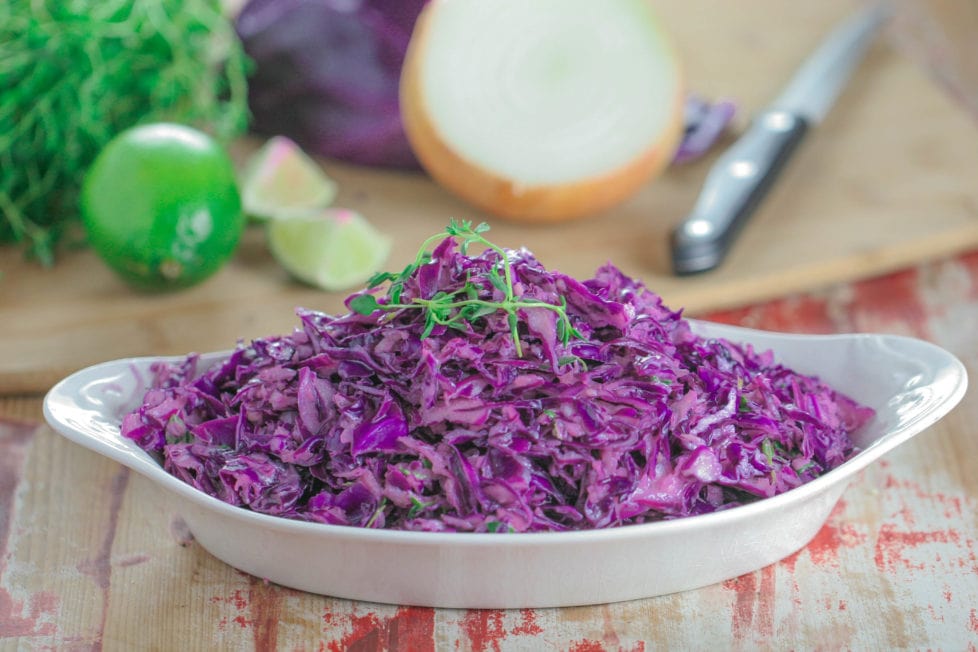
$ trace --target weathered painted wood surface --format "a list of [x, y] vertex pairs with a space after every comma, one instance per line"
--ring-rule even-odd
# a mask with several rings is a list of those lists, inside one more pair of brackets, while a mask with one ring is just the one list
[[[781, 562], [728, 582], [685, 593], [612, 605], [549, 610], [441, 610], [360, 603], [309, 594], [270, 585], [232, 569], [203, 551], [174, 516], [165, 496], [140, 477], [63, 439], [41, 424], [38, 398], [4, 398], [0, 405], [0, 648], [20, 649], [297, 650], [503, 650], [800, 649], [978, 649], [978, 392], [972, 390], [949, 417], [865, 471], [850, 487], [819, 534], [806, 548]], [[871, 331], [907, 334], [935, 341], [960, 356], [974, 376], [978, 368], [978, 252], [879, 278], [710, 316], [714, 319], [769, 329], [806, 332]]]

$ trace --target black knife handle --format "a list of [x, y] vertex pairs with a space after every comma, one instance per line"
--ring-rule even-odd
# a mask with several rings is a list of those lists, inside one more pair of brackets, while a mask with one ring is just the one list
[[679, 275], [693, 274], [715, 268], [722, 262], [739, 232], [763, 199], [807, 131], [809, 125], [801, 116], [785, 111], [769, 110], [756, 118], [743, 136], [720, 157], [708, 175], [701, 193], [691, 213], [672, 233], [672, 259], [674, 272]]

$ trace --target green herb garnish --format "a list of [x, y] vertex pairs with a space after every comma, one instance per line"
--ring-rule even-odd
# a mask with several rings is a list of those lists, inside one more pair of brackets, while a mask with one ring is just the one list
[[740, 395], [738, 403], [738, 412], [742, 414], [750, 411], [750, 406], [747, 397], [744, 395]]
[[364, 525], [364, 527], [368, 528], [372, 527], [375, 522], [384, 511], [386, 508], [388, 503], [388, 499], [384, 496], [379, 502], [377, 507], [369, 519]]
[[412, 505], [407, 515], [407, 519], [412, 519], [417, 517], [428, 505], [422, 502], [416, 497], [412, 497], [411, 500]]
[[776, 471], [774, 467], [774, 462], [775, 450], [772, 440], [766, 438], [762, 441], [761, 448], [761, 452], [765, 455], [768, 466], [771, 467], [770, 475], [772, 483], [776, 481]]
[[[504, 249], [486, 239], [482, 234], [490, 229], [484, 222], [474, 227], [470, 221], [457, 221], [452, 219], [446, 229], [424, 241], [413, 263], [407, 265], [401, 273], [381, 272], [370, 279], [367, 286], [372, 289], [389, 282], [385, 301], [380, 301], [372, 294], [361, 294], [350, 301], [350, 308], [361, 315], [369, 315], [378, 310], [390, 312], [407, 309], [424, 310], [425, 323], [421, 338], [427, 338], [437, 325], [458, 328], [481, 317], [501, 310], [507, 313], [507, 320], [518, 358], [523, 356], [518, 331], [518, 310], [541, 307], [557, 313], [557, 336], [565, 346], [572, 337], [582, 337], [566, 314], [566, 302], [562, 297], [560, 305], [516, 297], [510, 260]], [[466, 256], [469, 245], [478, 244], [499, 253], [500, 264], [490, 268], [486, 275], [486, 280], [505, 295], [502, 301], [492, 301], [479, 298], [480, 286], [469, 277], [462, 288], [450, 293], [438, 292], [431, 299], [412, 298], [407, 304], [401, 301], [404, 284], [420, 267], [431, 260], [430, 246], [447, 236], [459, 239], [459, 250]]]
[[808, 471], [817, 466], [816, 462], [810, 461], [804, 465], [796, 470], [796, 474], [800, 475]]

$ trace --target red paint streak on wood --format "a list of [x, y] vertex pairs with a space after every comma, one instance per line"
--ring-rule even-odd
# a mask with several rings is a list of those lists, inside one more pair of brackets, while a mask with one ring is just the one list
[[703, 319], [714, 322], [723, 323], [733, 325], [745, 325], [752, 320], [752, 316], [755, 312], [754, 308], [749, 307], [745, 308], [741, 308], [718, 311], [711, 312], [703, 315]]
[[[917, 482], [911, 479], [905, 479], [899, 478], [892, 474], [888, 474], [884, 481], [884, 488], [894, 490], [910, 491], [918, 500], [932, 502], [941, 509], [945, 518], [952, 519], [959, 519], [978, 510], [978, 505], [973, 505], [971, 500], [967, 496], [949, 495], [939, 492], [932, 493], [927, 491]], [[909, 508], [905, 505], [899, 512], [910, 527], [914, 525], [912, 513], [908, 519], [903, 512]]]
[[520, 623], [511, 629], [511, 633], [518, 636], [535, 636], [543, 633], [543, 628], [539, 626], [536, 620], [536, 612], [532, 609], [520, 609]]
[[838, 331], [838, 326], [833, 319], [829, 303], [825, 298], [807, 295], [773, 301], [762, 305], [723, 311], [714, 312], [704, 316], [706, 320], [769, 330], [789, 332], [802, 330], [807, 333], [832, 333]]
[[965, 255], [959, 256], [945, 263], [955, 266], [962, 270], [967, 278], [971, 280], [963, 298], [970, 300], [978, 297], [978, 282], [978, 251], [974, 251]]
[[23, 423], [0, 422], [0, 638], [15, 637], [52, 636], [57, 634], [56, 620], [59, 600], [49, 592], [30, 593], [23, 602], [1, 586], [7, 569], [9, 537], [16, 510], [16, 495], [23, 473], [23, 468], [36, 426]]
[[601, 642], [590, 640], [583, 640], [572, 642], [568, 649], [571, 652], [607, 652], [607, 648]]
[[776, 588], [775, 576], [776, 566], [770, 565], [759, 570], [761, 579], [760, 590], [758, 594], [755, 612], [755, 621], [758, 632], [765, 637], [773, 636], [774, 630], [775, 592]]
[[34, 593], [29, 596], [26, 605], [17, 601], [5, 589], [0, 589], [0, 638], [27, 637], [41, 636], [46, 637], [55, 635], [57, 631], [54, 620], [59, 601], [56, 596], [47, 592]]
[[393, 616], [383, 619], [375, 613], [360, 615], [354, 614], [338, 616], [330, 611], [323, 615], [324, 624], [329, 628], [341, 628], [348, 631], [339, 639], [326, 644], [323, 650], [330, 652], [372, 652], [376, 650], [409, 650], [413, 652], [432, 652], [436, 649], [434, 639], [434, 609], [425, 607], [399, 607]]
[[974, 632], [978, 634], [978, 609], [972, 608], [969, 615], [969, 629]]
[[[920, 336], [927, 336], [922, 330], [926, 328], [929, 309], [921, 292], [922, 282], [920, 270], [914, 268], [855, 283], [850, 286], [853, 295], [844, 298], [844, 305], [820, 295], [800, 295], [777, 300], [760, 305], [709, 313], [703, 318], [713, 321], [787, 332], [828, 333], [843, 330], [866, 330], [867, 326], [860, 324], [861, 319], [870, 318], [869, 330], [881, 330], [880, 324], [890, 323], [907, 325], [915, 329]], [[972, 278], [978, 278], [978, 255], [970, 254], [956, 259], [956, 263], [963, 265]], [[978, 284], [973, 289], [973, 294], [978, 294]]]
[[481, 652], [490, 648], [495, 652], [501, 652], [500, 642], [507, 636], [503, 621], [504, 612], [500, 610], [486, 609], [467, 610], [466, 614], [460, 621], [460, 627], [469, 641], [473, 652]]
[[620, 649], [620, 640], [617, 633], [615, 619], [608, 604], [600, 607], [603, 624], [603, 634], [602, 639], [604, 643], [610, 647]]
[[960, 545], [961, 537], [958, 531], [954, 529], [927, 531], [899, 531], [892, 523], [884, 523], [878, 532], [874, 555], [874, 559], [877, 569], [883, 572], [895, 572], [901, 569], [912, 570], [922, 570], [926, 567], [924, 563], [911, 561], [904, 556], [905, 551], [924, 544], [933, 543]]
[[932, 619], [936, 622], [945, 623], [945, 619], [943, 614], [939, 613], [932, 603], [927, 605], [927, 610]]
[[225, 604], [233, 611], [220, 619], [217, 624], [219, 631], [225, 631], [228, 625], [232, 624], [241, 629], [250, 630], [255, 642], [255, 649], [260, 650], [276, 649], [278, 641], [278, 626], [281, 618], [283, 593], [288, 590], [247, 574], [249, 589], [236, 589], [226, 596], [213, 596], [208, 600], [213, 604]]
[[775, 576], [776, 565], [770, 565], [758, 571], [728, 580], [723, 583], [724, 588], [735, 592], [735, 599], [732, 616], [732, 632], [735, 638], [742, 640], [759, 636], [771, 636], [774, 630]]
[[213, 596], [208, 600], [213, 604], [222, 604], [230, 606], [237, 612], [236, 615], [228, 615], [223, 617], [218, 621], [217, 626], [220, 631], [225, 631], [228, 624], [233, 623], [242, 628], [247, 628], [251, 626], [251, 621], [242, 614], [248, 609], [249, 603], [247, 593], [241, 589], [236, 589], [227, 596]]
[[781, 561], [779, 565], [786, 568], [789, 573], [793, 575], [798, 561], [803, 555], [807, 555], [813, 564], [820, 566], [837, 567], [840, 550], [858, 547], [868, 542], [869, 538], [868, 534], [859, 530], [857, 525], [844, 521], [840, 522], [846, 505], [844, 499], [840, 499], [835, 506], [826, 522], [811, 541], [802, 549]]
[[239, 610], [243, 610], [247, 608], [248, 603], [246, 593], [240, 589], [235, 589], [229, 596], [225, 597], [215, 596], [210, 598], [210, 602], [214, 604], [228, 604], [232, 605]]
[[[916, 329], [918, 335], [926, 335], [919, 330], [926, 327], [928, 310], [920, 291], [920, 276], [917, 269], [909, 269], [859, 283], [852, 286], [853, 295], [851, 305], [858, 308], [857, 321], [860, 315], [871, 315], [875, 323], [892, 323], [905, 324]], [[857, 323], [852, 326], [861, 331], [861, 326]], [[875, 325], [870, 330], [880, 330]]]
[[278, 626], [281, 615], [281, 606], [283, 589], [253, 576], [249, 576], [250, 586], [248, 596], [249, 614], [253, 629], [253, 634], [256, 650], [275, 650], [278, 646]]
[[435, 609], [426, 607], [401, 607], [397, 611], [389, 627], [391, 631], [389, 638], [393, 649], [416, 650], [423, 652], [435, 650]]
[[[956, 528], [944, 528], [933, 530], [920, 530], [916, 526], [913, 510], [909, 509], [903, 496], [910, 493], [921, 506], [926, 506], [924, 513], [918, 509], [915, 513], [942, 514], [948, 521], [953, 523], [975, 512], [978, 506], [969, 496], [949, 495], [939, 492], [930, 492], [913, 479], [900, 478], [892, 474], [887, 474], [884, 484], [885, 489], [892, 492], [902, 506], [895, 513], [903, 527], [893, 522], [884, 523], [877, 534], [874, 557], [877, 568], [881, 571], [919, 571], [938, 564], [956, 564], [959, 570], [978, 574], [978, 561], [974, 540], [964, 537]], [[935, 550], [931, 563], [908, 559], [905, 552], [926, 544], [939, 544], [944, 546], [944, 550]], [[955, 558], [941, 559], [949, 551], [962, 553]], [[946, 588], [944, 598], [950, 603], [950, 591]]]
[[824, 566], [828, 565], [837, 566], [840, 549], [854, 548], [866, 543], [869, 538], [867, 534], [858, 530], [855, 525], [848, 523], [836, 525], [830, 521], [819, 531], [805, 549], [808, 553], [811, 560], [815, 565]]
[[333, 643], [327, 648], [333, 652], [368, 652], [382, 649], [380, 636], [383, 626], [378, 616], [372, 612], [362, 616], [356, 615], [351, 615], [347, 622], [351, 630], [339, 643]]
[[746, 631], [750, 630], [753, 620], [754, 597], [757, 589], [757, 579], [754, 573], [749, 573], [723, 582], [723, 588], [735, 592], [735, 599], [732, 616], [732, 628], [735, 636], [742, 637]]

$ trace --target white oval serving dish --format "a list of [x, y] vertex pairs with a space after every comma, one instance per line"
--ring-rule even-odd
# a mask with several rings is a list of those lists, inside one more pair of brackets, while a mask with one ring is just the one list
[[[223, 503], [169, 475], [150, 456], [119, 434], [122, 415], [139, 404], [152, 358], [132, 358], [103, 363], [76, 372], [53, 387], [43, 401], [47, 421], [66, 438], [134, 469], [173, 494], [175, 506], [200, 544], [218, 558], [239, 569], [281, 585], [335, 597], [408, 605], [468, 608], [548, 607], [605, 603], [660, 595], [709, 585], [772, 564], [805, 546], [823, 525], [835, 503], [858, 471], [938, 421], [962, 399], [967, 387], [966, 369], [952, 354], [932, 344], [908, 337], [869, 334], [814, 336], [778, 334], [692, 320], [696, 333], [753, 344], [759, 350], [772, 349], [778, 361], [800, 372], [813, 374], [877, 411], [877, 416], [854, 437], [862, 452], [838, 468], [809, 483], [784, 494], [721, 512], [669, 521], [590, 531], [511, 534], [434, 533], [378, 530], [302, 522], [260, 514]], [[227, 353], [203, 355], [202, 363], [219, 359]]]

